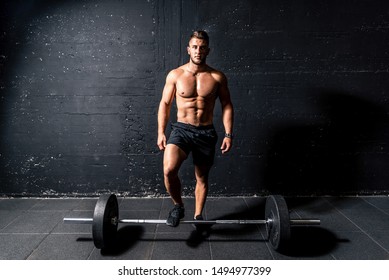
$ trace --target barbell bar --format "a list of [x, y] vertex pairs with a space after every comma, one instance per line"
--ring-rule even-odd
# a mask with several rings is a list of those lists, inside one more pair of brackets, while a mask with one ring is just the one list
[[[227, 224], [233, 224], [246, 225], [251, 224], [262, 225], [266, 225], [268, 239], [275, 250], [280, 251], [286, 248], [290, 239], [290, 226], [311, 226], [320, 225], [320, 219], [290, 219], [289, 212], [285, 199], [280, 195], [271, 195], [266, 199], [265, 212], [265, 219], [259, 220], [183, 220], [179, 222], [182, 224], [195, 224], [204, 225]], [[113, 194], [105, 194], [100, 196], [96, 204], [94, 211], [93, 218], [63, 218], [65, 224], [92, 224], [92, 234], [94, 243], [97, 248], [102, 249], [108, 248], [112, 246], [117, 232], [118, 223], [131, 224], [166, 224], [166, 220], [156, 219], [119, 219], [119, 213], [117, 197]]]
[[[241, 224], [239, 225], [253, 224], [264, 225], [269, 222], [266, 220], [181, 220], [179, 224], [197, 224], [204, 225], [227, 224]], [[114, 219], [110, 222], [114, 224], [116, 223], [133, 224], [166, 224], [166, 220], [160, 219], [120, 219], [116, 220]], [[320, 219], [290, 219], [290, 226], [311, 226], [320, 225]], [[64, 218], [63, 221], [67, 224], [93, 224], [93, 218]]]

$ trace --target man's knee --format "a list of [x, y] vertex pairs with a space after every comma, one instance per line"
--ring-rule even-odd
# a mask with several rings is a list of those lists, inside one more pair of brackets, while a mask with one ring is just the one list
[[201, 189], [207, 189], [208, 187], [208, 175], [205, 175], [201, 176], [197, 175], [196, 178], [196, 188]]
[[184, 160], [185, 160], [187, 156], [184, 151], [179, 148], [179, 147], [175, 145], [169, 144], [166, 149], [165, 151], [164, 158], [163, 171], [165, 179], [166, 178], [174, 178], [178, 177], [178, 173], [181, 165]]
[[199, 165], [195, 166], [195, 176], [197, 181], [203, 182], [207, 182], [208, 180], [209, 175], [211, 167], [212, 166], [197, 166]]
[[167, 179], [173, 179], [178, 177], [178, 169], [170, 166], [169, 165], [165, 165], [163, 171], [164, 169], [164, 177]]

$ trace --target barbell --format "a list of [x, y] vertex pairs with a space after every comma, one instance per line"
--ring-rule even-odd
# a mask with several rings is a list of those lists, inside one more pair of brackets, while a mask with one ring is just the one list
[[[285, 199], [280, 195], [271, 195], [267, 197], [265, 207], [265, 220], [183, 220], [179, 222], [182, 224], [198, 224], [202, 225], [231, 224], [246, 225], [251, 224], [262, 225], [266, 225], [267, 237], [271, 245], [276, 251], [280, 251], [286, 248], [291, 236], [290, 226], [303, 226], [320, 225], [320, 219], [290, 219], [289, 212]], [[99, 249], [107, 249], [113, 245], [117, 231], [118, 223], [135, 224], [166, 224], [166, 220], [142, 219], [119, 219], [119, 209], [116, 195], [112, 194], [104, 194], [99, 197], [94, 210], [93, 218], [63, 218], [64, 223], [79, 224], [92, 224], [92, 234], [95, 247]]]

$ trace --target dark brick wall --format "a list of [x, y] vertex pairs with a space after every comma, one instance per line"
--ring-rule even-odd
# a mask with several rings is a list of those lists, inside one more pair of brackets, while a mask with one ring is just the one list
[[[275, 193], [294, 194], [365, 194], [388, 193], [389, 143], [388, 97], [389, 79], [389, 1], [343, 1], [205, 1], [131, 0], [69, 1], [18, 1], [1, 2], [0, 62], [0, 195], [96, 195], [107, 190], [133, 196], [165, 195], [162, 177], [162, 155], [156, 147], [156, 113], [165, 77], [168, 71], [187, 61], [186, 48], [188, 36], [193, 29], [206, 29], [212, 38], [209, 64], [225, 72], [228, 78], [236, 113], [234, 150], [227, 156], [217, 155], [216, 164], [212, 171], [210, 195], [243, 195]], [[192, 194], [194, 183], [192, 164], [187, 161], [181, 171], [186, 194]], [[217, 131], [223, 132], [219, 106], [215, 110]]]

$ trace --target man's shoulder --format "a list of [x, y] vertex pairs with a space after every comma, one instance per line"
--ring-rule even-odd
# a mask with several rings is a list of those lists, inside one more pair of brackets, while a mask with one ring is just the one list
[[209, 72], [213, 77], [216, 80], [220, 82], [226, 80], [226, 78], [225, 74], [221, 71], [211, 67], [209, 67]]
[[183, 70], [182, 66], [179, 67], [172, 70], [168, 73], [168, 77], [173, 78], [171, 79], [175, 79], [184, 73], [184, 68]]

